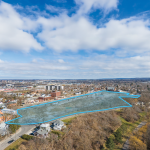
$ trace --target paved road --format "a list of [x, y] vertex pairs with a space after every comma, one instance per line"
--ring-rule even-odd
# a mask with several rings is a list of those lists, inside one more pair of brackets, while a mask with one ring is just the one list
[[22, 128], [18, 129], [20, 130], [15, 133], [17, 134], [14, 134], [6, 139], [0, 142], [0, 150], [3, 150], [11, 144], [12, 143], [8, 143], [9, 141], [14, 140], [15, 141], [21, 137], [21, 135], [26, 134], [36, 126], [34, 125], [25, 125], [23, 126], [20, 127]]
[[[125, 142], [123, 147], [122, 150], [130, 150], [129, 147], [129, 138], [131, 137], [129, 137], [126, 142]], [[146, 122], [141, 122], [136, 128], [133, 132], [139, 130], [140, 128], [146, 124]]]

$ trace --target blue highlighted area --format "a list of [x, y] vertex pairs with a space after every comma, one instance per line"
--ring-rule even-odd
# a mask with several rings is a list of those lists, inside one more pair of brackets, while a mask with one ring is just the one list
[[123, 98], [138, 98], [141, 96], [139, 95], [130, 95], [129, 93], [117, 92], [102, 91], [98, 91], [98, 92], [91, 93], [83, 95], [73, 97], [46, 103], [41, 104], [23, 108], [17, 110], [17, 114], [21, 117], [14, 119], [7, 122], [5, 123], [9, 124], [26, 125], [43, 123], [51, 121], [59, 118], [66, 117], [72, 115], [92, 112], [109, 110], [119, 108], [128, 107], [132, 107], [132, 105], [125, 101]]

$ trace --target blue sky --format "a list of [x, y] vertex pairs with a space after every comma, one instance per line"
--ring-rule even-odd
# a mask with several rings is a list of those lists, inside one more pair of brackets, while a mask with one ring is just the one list
[[111, 78], [123, 78], [146, 77], [150, 77], [150, 6], [150, 1], [134, 0], [89, 0], [45, 0], [41, 1], [35, 0], [7, 0], [3, 1], [0, 1], [0, 78], [3, 79], [88, 79]]

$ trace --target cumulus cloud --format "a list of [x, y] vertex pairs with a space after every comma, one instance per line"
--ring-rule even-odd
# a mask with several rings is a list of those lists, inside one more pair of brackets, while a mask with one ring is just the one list
[[63, 59], [59, 59], [58, 62], [60, 63], [64, 63], [64, 60]]
[[67, 10], [64, 9], [61, 9], [61, 8], [50, 5], [46, 5], [46, 9], [53, 13], [60, 13]]
[[[111, 49], [122, 51], [122, 53], [116, 52], [119, 56], [123, 55], [123, 56], [129, 52], [136, 53], [140, 53], [149, 51], [150, 47], [149, 38], [150, 40], [150, 31], [149, 27], [150, 23], [150, 20], [139, 16], [119, 20], [111, 19], [100, 27], [98, 27], [86, 16], [81, 13], [77, 13], [71, 16], [68, 16], [66, 11], [64, 11], [57, 16], [45, 17], [38, 13], [38, 17], [35, 19], [30, 19], [30, 17], [25, 17], [20, 14], [10, 5], [4, 2], [1, 2], [0, 7], [0, 44], [0, 49], [5, 50], [7, 49], [12, 50], [20, 50], [28, 53], [31, 49], [42, 50], [43, 48], [40, 43], [38, 43], [36, 39], [43, 42], [44, 46], [49, 49], [59, 52], [68, 51], [77, 51], [81, 50], [92, 51], [92, 50], [107, 51]], [[76, 3], [80, 6], [79, 11], [83, 6], [86, 14], [89, 10], [98, 8], [107, 10], [116, 9], [118, 1], [116, 0], [93, 0], [89, 1], [83, 0], [76, 0]], [[58, 8], [48, 5], [46, 7], [53, 11], [58, 11]], [[34, 33], [33, 32], [37, 34], [36, 38], [30, 33]], [[37, 30], [40, 26], [40, 32]]]
[[42, 24], [43, 28], [42, 32], [38, 34], [38, 38], [43, 41], [44, 41], [46, 46], [49, 48], [60, 52], [68, 50], [73, 51], [83, 50], [83, 49], [88, 51], [91, 50], [103, 50], [118, 49], [124, 51], [131, 51], [138, 53], [149, 51], [150, 47], [149, 38], [150, 40], [150, 30], [148, 26], [150, 25], [150, 21], [148, 19], [146, 20], [141, 20], [143, 19], [137, 17], [133, 17], [126, 19], [118, 20], [112, 19], [103, 25], [103, 27], [98, 28], [94, 25], [86, 18], [82, 16], [81, 15], [78, 19], [75, 15], [71, 17], [68, 17], [65, 13], [56, 17], [48, 18], [49, 19], [43, 18], [39, 18], [38, 22]]
[[92, 10], [97, 9], [101, 9], [106, 13], [107, 13], [112, 10], [115, 9], [117, 9], [118, 1], [119, 0], [75, 0], [76, 3], [80, 5], [81, 5], [78, 13], [82, 14], [87, 13]]
[[36, 27], [36, 23], [35, 25], [29, 18], [21, 18], [23, 17], [19, 15], [12, 6], [2, 1], [0, 4], [0, 49], [5, 50], [16, 50], [26, 52], [28, 52], [32, 49], [38, 50], [42, 50], [43, 48], [40, 43], [39, 44], [33, 36], [33, 35], [28, 32], [29, 31], [30, 31]]

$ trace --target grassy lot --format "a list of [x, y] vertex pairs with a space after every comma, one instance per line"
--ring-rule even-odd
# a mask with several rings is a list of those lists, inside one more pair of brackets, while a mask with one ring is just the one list
[[69, 118], [62, 120], [66, 125], [69, 125], [72, 121], [72, 120], [76, 118], [77, 117], [69, 117]]
[[51, 130], [51, 133], [53, 133], [59, 136], [57, 137], [60, 138], [65, 134], [65, 133], [61, 131], [55, 130]]
[[20, 138], [14, 142], [5, 149], [6, 150], [17, 150], [20, 145], [22, 142], [26, 142], [27, 141], [21, 138]]

